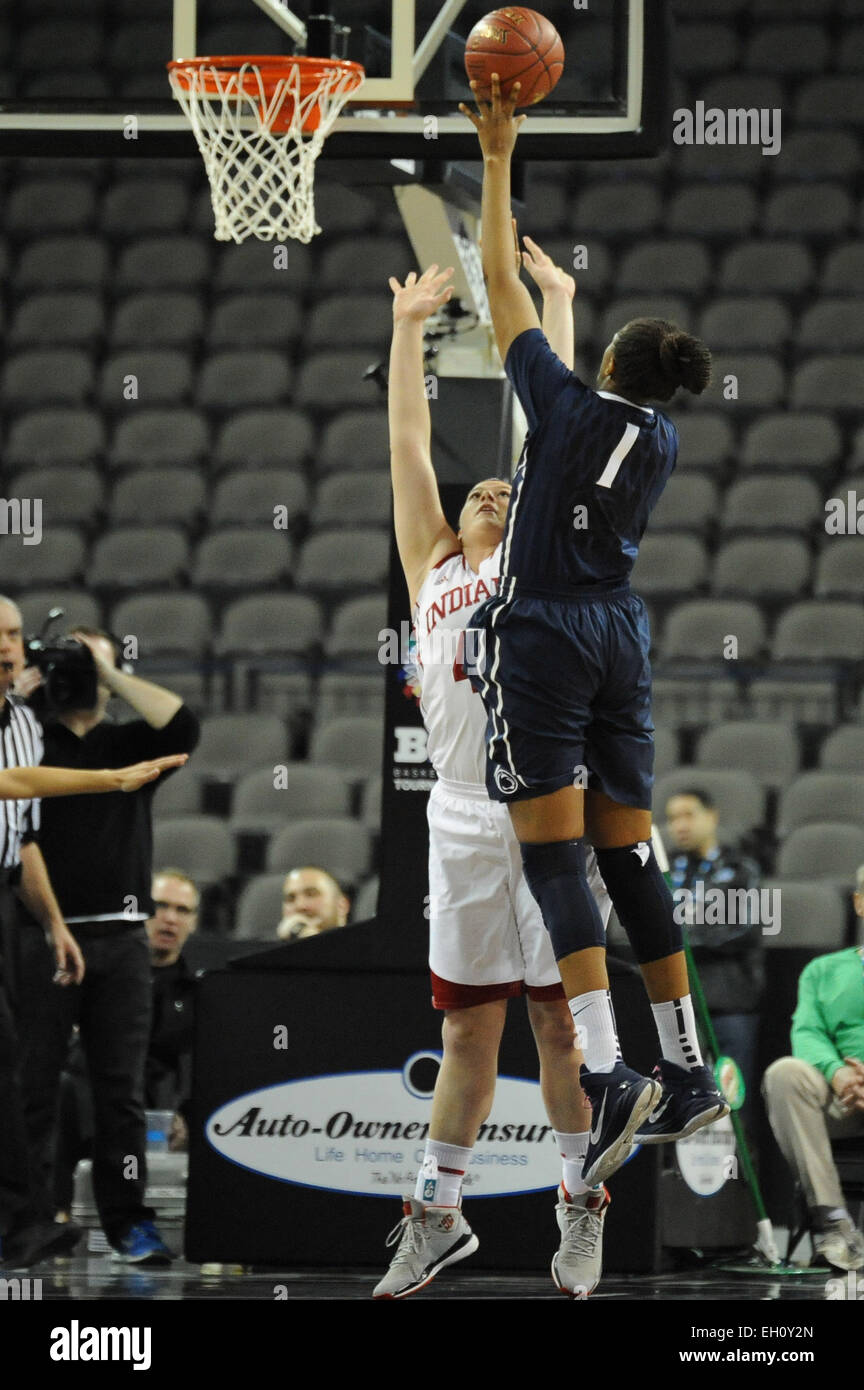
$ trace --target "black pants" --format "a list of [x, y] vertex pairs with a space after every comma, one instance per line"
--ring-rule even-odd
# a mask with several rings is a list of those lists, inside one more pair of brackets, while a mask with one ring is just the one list
[[12, 1007], [11, 993], [17, 925], [17, 907], [8, 885], [9, 873], [0, 869], [0, 1041], [0, 1238], [36, 1221], [39, 1210], [39, 1203], [26, 1132], [20, 1070], [20, 1051]]
[[153, 1219], [154, 1212], [143, 1204], [146, 1185], [146, 1129], [143, 1088], [152, 1006], [151, 974], [145, 926], [113, 927], [107, 935], [103, 924], [71, 926], [84, 955], [86, 971], [82, 985], [61, 988], [51, 982], [55, 964], [40, 932], [22, 927], [19, 963], [18, 1004], [25, 1114], [29, 1139], [37, 1166], [44, 1214], [53, 1214], [53, 1157], [60, 1074], [67, 1056], [72, 1027], [77, 1023], [92, 1085], [94, 1129], [93, 1144], [93, 1189], [102, 1228], [115, 1248], [124, 1234], [139, 1221]]

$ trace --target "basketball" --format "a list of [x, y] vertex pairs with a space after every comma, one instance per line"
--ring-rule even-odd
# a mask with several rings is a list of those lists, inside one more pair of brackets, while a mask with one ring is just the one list
[[553, 89], [563, 73], [564, 51], [562, 40], [552, 23], [538, 12], [524, 7], [506, 6], [488, 13], [473, 27], [466, 42], [465, 67], [469, 81], [477, 82], [476, 97], [485, 101], [491, 100], [491, 77], [495, 72], [500, 76], [502, 96], [507, 97], [516, 81], [520, 83], [519, 107], [531, 106], [546, 97]]

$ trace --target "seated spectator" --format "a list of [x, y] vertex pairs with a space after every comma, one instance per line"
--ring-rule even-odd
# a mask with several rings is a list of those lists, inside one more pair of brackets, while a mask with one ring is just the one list
[[[731, 911], [722, 923], [692, 921], [693, 914], [688, 914], [687, 935], [721, 1053], [733, 1057], [741, 1070], [748, 1095], [754, 1096], [759, 1009], [764, 984], [763, 941], [759, 921], [731, 921]], [[710, 794], [695, 787], [669, 797], [665, 810], [670, 847], [670, 874], [673, 890], [687, 889], [697, 898], [711, 888], [725, 890], [758, 888], [761, 873], [757, 862], [718, 842], [718, 814]]]
[[[846, 1209], [831, 1149], [831, 1139], [864, 1136], [864, 947], [852, 947], [818, 957], [802, 970], [791, 1032], [792, 1055], [776, 1060], [766, 1071], [762, 1086], [770, 1123], [779, 1146], [802, 1188], [809, 1214], [815, 1252], [821, 1261], [841, 1270], [857, 1270], [864, 1267], [864, 1239]], [[857, 870], [854, 900], [856, 915], [864, 918], [864, 865]]]
[[285, 941], [294, 941], [346, 925], [351, 904], [333, 875], [318, 867], [306, 866], [293, 869], [285, 877], [282, 893], [283, 914], [276, 930], [277, 937]]
[[[170, 1144], [174, 1152], [188, 1149], [188, 1109], [191, 1086], [191, 1055], [194, 1027], [194, 978], [181, 952], [197, 925], [199, 893], [192, 879], [180, 869], [168, 868], [156, 872], [151, 883], [155, 914], [145, 922], [150, 951], [153, 1008], [145, 1072], [145, 1108], [174, 1111]], [[58, 1132], [55, 1156], [55, 1198], [62, 1220], [71, 1208], [75, 1168], [80, 1159], [90, 1156], [93, 1133], [93, 1102], [83, 1050], [76, 1030], [61, 1079]]]

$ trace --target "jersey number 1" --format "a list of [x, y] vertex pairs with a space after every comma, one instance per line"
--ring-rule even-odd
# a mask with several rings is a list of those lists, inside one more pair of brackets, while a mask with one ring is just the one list
[[597, 486], [608, 488], [612, 486], [623, 462], [635, 443], [639, 435], [639, 427], [632, 423], [628, 423], [618, 444], [611, 454], [603, 471], [597, 481]]

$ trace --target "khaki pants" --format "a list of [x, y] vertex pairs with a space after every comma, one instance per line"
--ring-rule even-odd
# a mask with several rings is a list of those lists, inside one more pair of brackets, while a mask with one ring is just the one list
[[777, 1060], [766, 1071], [762, 1087], [771, 1126], [780, 1149], [803, 1188], [808, 1209], [816, 1207], [839, 1208], [845, 1205], [831, 1151], [831, 1140], [864, 1135], [864, 1112], [854, 1112], [849, 1116], [844, 1115], [837, 1099], [821, 1072], [804, 1060], [788, 1056]]

